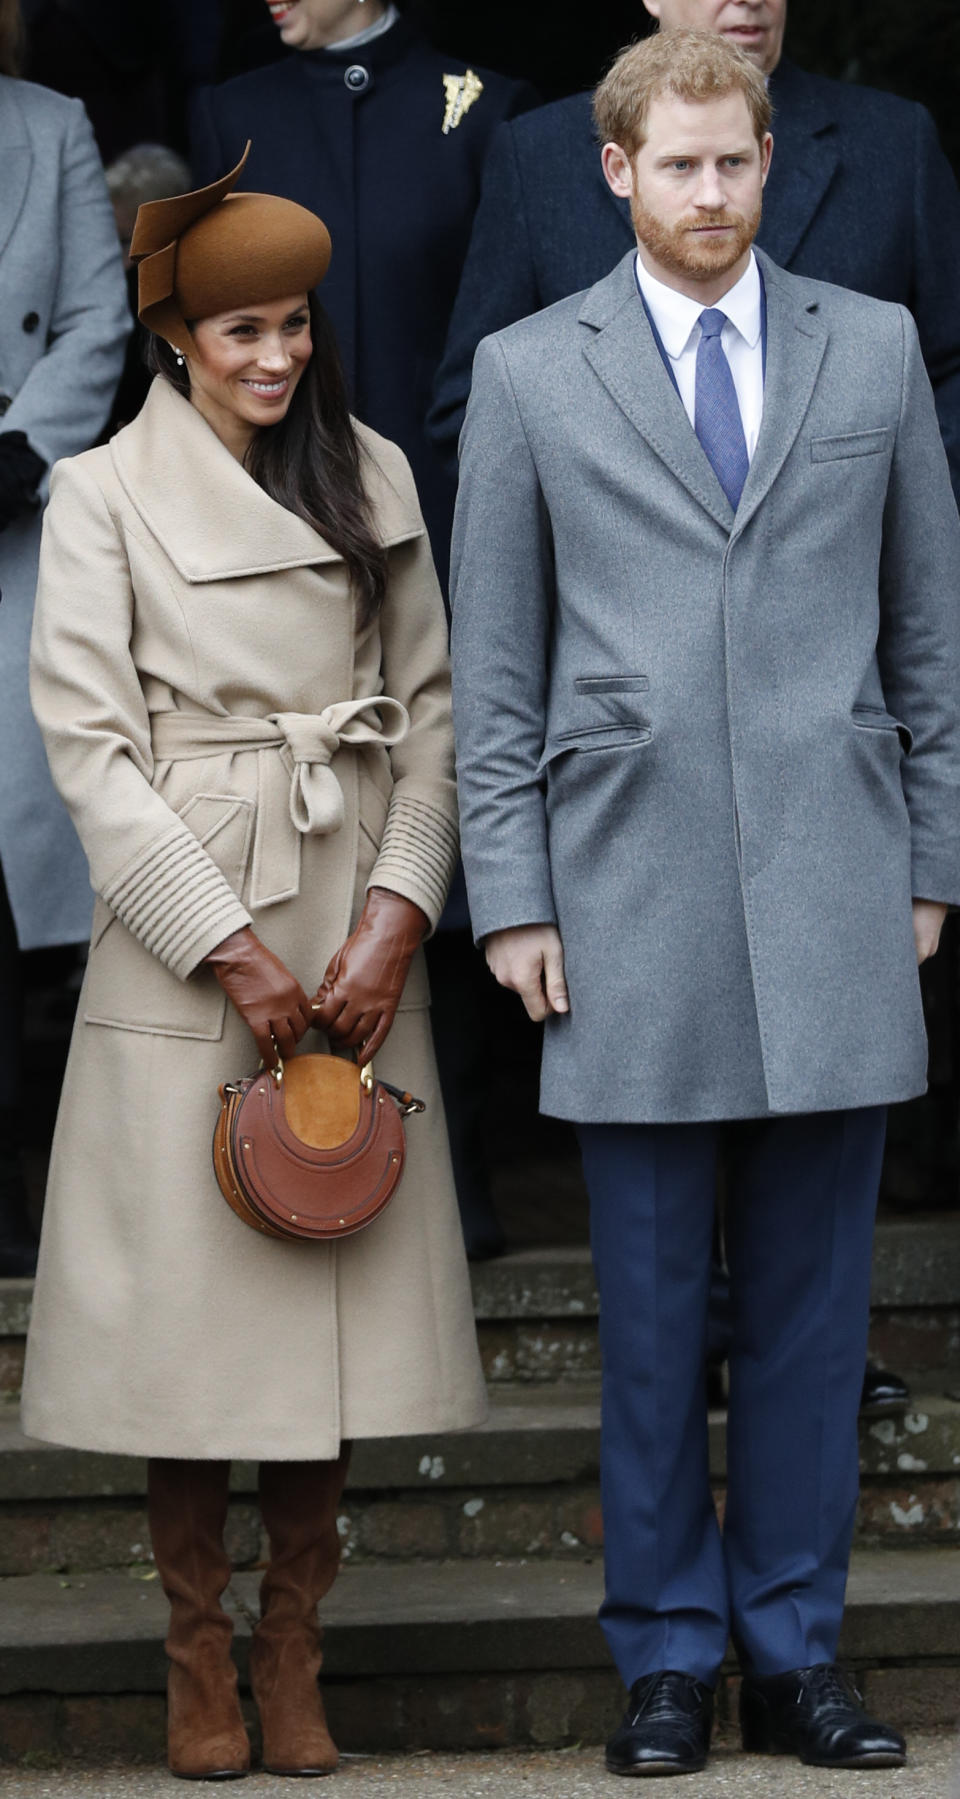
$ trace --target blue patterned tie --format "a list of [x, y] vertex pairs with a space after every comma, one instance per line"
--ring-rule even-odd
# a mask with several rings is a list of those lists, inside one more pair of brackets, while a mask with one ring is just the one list
[[747, 448], [735, 386], [729, 364], [721, 342], [721, 333], [727, 317], [718, 309], [706, 309], [700, 315], [701, 337], [697, 352], [695, 379], [695, 428], [697, 436], [734, 511], [738, 506], [749, 468]]

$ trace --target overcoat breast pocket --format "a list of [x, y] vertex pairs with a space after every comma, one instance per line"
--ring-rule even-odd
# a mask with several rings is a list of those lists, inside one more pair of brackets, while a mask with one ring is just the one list
[[824, 462], [864, 457], [882, 453], [887, 449], [892, 434], [887, 426], [858, 432], [813, 438], [810, 443], [811, 461]]
[[[95, 906], [88, 965], [81, 998], [81, 1012], [85, 1023], [159, 1035], [218, 1040], [222, 1035], [227, 998], [211, 970], [201, 967], [183, 983], [132, 934], [98, 895]], [[235, 795], [197, 793], [178, 812], [239, 896], [242, 892], [250, 857], [255, 809], [252, 801]]]

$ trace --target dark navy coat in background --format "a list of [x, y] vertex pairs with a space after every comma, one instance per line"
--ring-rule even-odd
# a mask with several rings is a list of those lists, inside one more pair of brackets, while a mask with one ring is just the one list
[[[914, 314], [956, 492], [960, 499], [960, 193], [926, 109], [889, 94], [812, 75], [785, 60], [771, 76], [774, 152], [757, 242], [782, 268], [905, 305]], [[588, 93], [554, 103], [501, 130], [493, 147], [444, 359], [438, 375], [431, 428], [452, 463], [469, 391], [474, 351], [481, 338], [599, 281], [635, 241], [627, 203], [613, 196], [602, 174]]]
[[253, 147], [238, 187], [286, 196], [320, 214], [332, 233], [332, 266], [319, 294], [337, 333], [355, 413], [375, 430], [401, 446], [411, 462], [441, 579], [445, 587], [455, 481], [426, 437], [424, 423], [469, 240], [490, 140], [500, 123], [536, 103], [536, 93], [528, 86], [479, 68], [482, 91], [456, 125], [444, 135], [445, 75], [464, 76], [467, 64], [435, 50], [404, 20], [357, 50], [301, 52], [198, 94], [194, 113], [193, 168], [198, 184], [214, 180], [237, 162], [249, 137]]

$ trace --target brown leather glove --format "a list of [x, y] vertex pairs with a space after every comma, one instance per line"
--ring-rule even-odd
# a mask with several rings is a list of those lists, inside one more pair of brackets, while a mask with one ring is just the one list
[[275, 1067], [278, 1050], [281, 1057], [289, 1057], [313, 1020], [308, 999], [296, 978], [247, 926], [229, 936], [204, 958], [234, 1006], [253, 1033], [260, 1056], [267, 1067]]
[[325, 1031], [333, 1042], [362, 1050], [366, 1060], [372, 1059], [384, 1042], [394, 1018], [413, 956], [427, 929], [429, 923], [423, 911], [412, 902], [388, 890], [376, 887], [369, 889], [358, 926], [329, 962], [315, 1001], [312, 1022]]

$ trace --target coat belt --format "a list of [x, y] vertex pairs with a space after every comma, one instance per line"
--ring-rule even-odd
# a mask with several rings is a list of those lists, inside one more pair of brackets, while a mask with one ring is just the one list
[[409, 716], [404, 706], [396, 699], [380, 695], [333, 703], [317, 715], [290, 712], [270, 715], [265, 719], [180, 711], [155, 713], [150, 720], [155, 762], [201, 759], [219, 753], [258, 753], [257, 803], [250, 898], [251, 908], [265, 907], [295, 896], [299, 891], [302, 835], [335, 833], [344, 822], [344, 794], [330, 762], [342, 748], [376, 743], [387, 749], [403, 740], [409, 729]]

